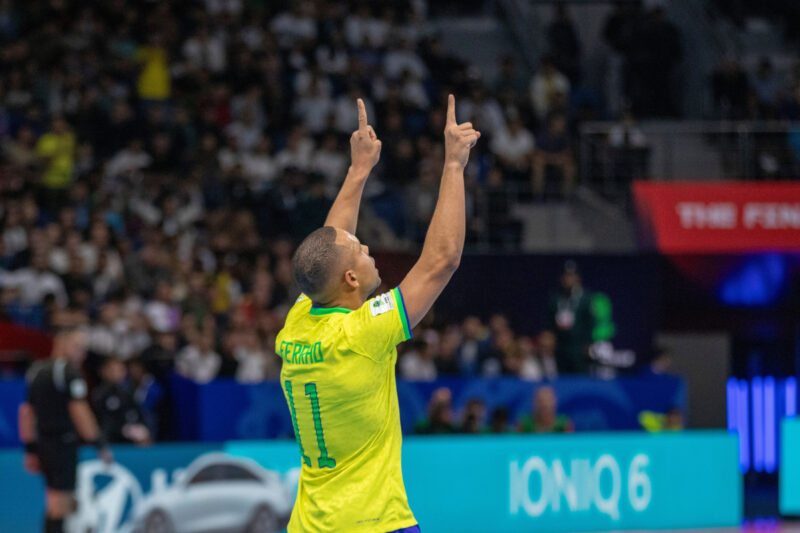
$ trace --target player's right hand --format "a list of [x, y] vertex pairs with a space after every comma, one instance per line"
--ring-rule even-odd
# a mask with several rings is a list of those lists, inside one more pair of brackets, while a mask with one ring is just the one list
[[23, 466], [26, 471], [32, 474], [37, 474], [41, 472], [41, 468], [39, 459], [37, 455], [33, 453], [25, 453], [24, 456]]
[[461, 168], [465, 167], [468, 161], [470, 150], [481, 136], [480, 132], [474, 129], [471, 122], [458, 124], [456, 120], [455, 107], [455, 98], [451, 93], [448, 97], [447, 117], [444, 134], [445, 138], [445, 164], [458, 164]]
[[363, 100], [357, 98], [358, 114], [358, 121], [359, 127], [352, 135], [350, 140], [351, 148], [351, 163], [352, 167], [362, 172], [368, 173], [378, 162], [382, 145], [373, 128], [368, 123], [366, 109]]

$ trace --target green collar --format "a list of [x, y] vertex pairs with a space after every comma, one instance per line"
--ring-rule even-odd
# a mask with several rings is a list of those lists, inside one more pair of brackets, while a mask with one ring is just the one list
[[321, 307], [317, 307], [311, 306], [309, 313], [312, 315], [324, 315], [336, 313], [349, 313], [353, 311], [350, 309], [338, 307], [327, 308]]

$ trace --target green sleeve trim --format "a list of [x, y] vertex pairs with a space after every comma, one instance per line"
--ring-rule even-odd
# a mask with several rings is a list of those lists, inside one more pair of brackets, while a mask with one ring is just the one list
[[392, 290], [398, 306], [404, 333], [404, 340], [410, 340], [413, 336], [410, 327], [407, 313], [402, 294], [398, 286]]
[[335, 307], [331, 308], [316, 307], [312, 306], [309, 312], [312, 315], [324, 315], [336, 313], [349, 313], [353, 311], [351, 309]]

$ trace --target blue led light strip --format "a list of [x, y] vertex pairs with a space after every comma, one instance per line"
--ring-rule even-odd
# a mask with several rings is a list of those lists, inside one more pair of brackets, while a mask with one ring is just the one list
[[754, 470], [761, 473], [764, 469], [764, 417], [763, 394], [763, 385], [761, 376], [757, 376], [752, 379], [751, 386], [752, 414], [752, 432], [753, 452], [752, 465]]
[[729, 378], [726, 384], [727, 410], [727, 427], [729, 432], [739, 432], [737, 414], [737, 403], [738, 381], [734, 378]]
[[775, 405], [776, 403], [776, 394], [775, 379], [771, 376], [764, 377], [763, 387], [764, 401], [763, 399], [764, 415], [764, 468], [767, 473], [775, 473], [777, 462], [777, 438], [776, 429], [777, 417]]
[[784, 386], [785, 392], [785, 415], [788, 417], [793, 417], [796, 415], [797, 401], [797, 382], [795, 377], [791, 376], [786, 378]]
[[749, 469], [750, 463], [749, 451], [748, 410], [748, 384], [746, 380], [739, 380], [736, 407], [739, 432], [740, 454], [739, 453], [740, 467], [743, 473]]

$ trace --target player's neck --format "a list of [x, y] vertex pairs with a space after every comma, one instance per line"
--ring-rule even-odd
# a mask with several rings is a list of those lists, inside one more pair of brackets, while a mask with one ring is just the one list
[[315, 307], [328, 308], [343, 308], [353, 310], [358, 309], [365, 302], [357, 291], [349, 291], [344, 293], [341, 293], [329, 301], [324, 303], [315, 301], [311, 301]]

